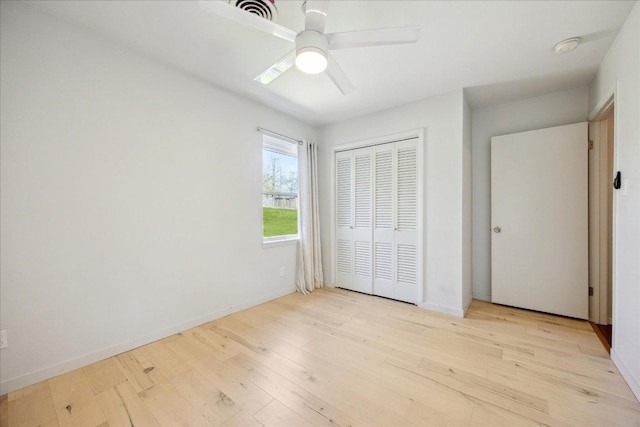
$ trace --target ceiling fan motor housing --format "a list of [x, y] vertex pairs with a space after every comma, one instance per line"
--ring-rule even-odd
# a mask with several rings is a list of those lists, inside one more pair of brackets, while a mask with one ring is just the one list
[[329, 43], [327, 37], [323, 34], [319, 32], [312, 30], [307, 30], [302, 32], [297, 36], [295, 41], [296, 47], [296, 52], [299, 52], [303, 49], [312, 48], [321, 51], [326, 57], [328, 52]]
[[229, 4], [233, 6], [259, 16], [270, 21], [275, 21], [277, 18], [277, 9], [275, 5], [275, 0], [228, 0]]

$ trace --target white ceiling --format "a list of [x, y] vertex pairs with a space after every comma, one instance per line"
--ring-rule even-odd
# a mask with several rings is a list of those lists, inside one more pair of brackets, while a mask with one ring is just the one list
[[[314, 125], [332, 123], [465, 87], [472, 107], [509, 101], [589, 84], [598, 66], [635, 3], [629, 1], [331, 1], [325, 31], [336, 32], [396, 26], [421, 25], [419, 42], [414, 44], [339, 50], [332, 53], [355, 86], [355, 92], [343, 96], [325, 75], [305, 75], [294, 67], [266, 87], [252, 79], [294, 48], [291, 43], [223, 19], [201, 8], [197, 1], [45, 1], [31, 2], [38, 8], [83, 26], [210, 83], [258, 101]], [[305, 27], [301, 1], [276, 0], [279, 16], [277, 22], [298, 32]], [[572, 36], [580, 36], [584, 43], [571, 54], [555, 55], [552, 47], [559, 41]]]

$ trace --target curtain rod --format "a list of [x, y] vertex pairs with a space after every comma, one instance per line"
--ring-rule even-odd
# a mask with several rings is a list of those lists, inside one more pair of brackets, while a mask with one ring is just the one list
[[304, 145], [304, 141], [289, 137], [275, 132], [258, 126], [257, 130], [264, 133], [270, 134], [274, 136], [288, 140], [292, 142], [298, 143], [300, 145]]

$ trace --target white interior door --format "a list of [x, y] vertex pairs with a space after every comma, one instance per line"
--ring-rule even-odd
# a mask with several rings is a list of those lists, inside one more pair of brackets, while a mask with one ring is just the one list
[[492, 301], [498, 303], [584, 319], [588, 318], [588, 140], [587, 122], [496, 137], [491, 141]]

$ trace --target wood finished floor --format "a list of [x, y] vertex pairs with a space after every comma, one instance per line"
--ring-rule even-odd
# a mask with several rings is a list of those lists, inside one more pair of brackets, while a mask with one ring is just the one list
[[207, 426], [457, 426], [640, 426], [640, 406], [587, 322], [473, 301], [465, 320], [431, 312], [410, 305], [336, 289], [324, 289], [307, 296], [292, 294], [3, 396], [0, 405], [3, 426]]

